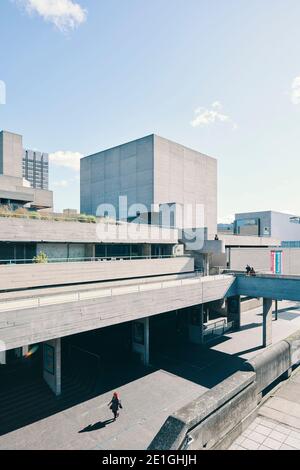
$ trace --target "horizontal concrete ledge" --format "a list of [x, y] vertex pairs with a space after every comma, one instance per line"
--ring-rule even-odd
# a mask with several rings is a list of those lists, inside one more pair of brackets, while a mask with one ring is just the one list
[[0, 287], [1, 291], [10, 290], [25, 289], [34, 287], [53, 286], [101, 281], [105, 281], [117, 279], [125, 279], [173, 274], [189, 273], [194, 271], [194, 259], [190, 257], [172, 257], [174, 258], [121, 260], [114, 261], [72, 262], [18, 265], [4, 265], [0, 266]]
[[56, 221], [38, 220], [18, 218], [0, 218], [0, 241], [21, 242], [84, 243], [128, 243], [128, 239], [133, 243], [143, 243], [178, 244], [178, 230], [143, 224], [129, 224], [122, 222], [117, 224], [93, 223], [85, 223], [69, 221]]

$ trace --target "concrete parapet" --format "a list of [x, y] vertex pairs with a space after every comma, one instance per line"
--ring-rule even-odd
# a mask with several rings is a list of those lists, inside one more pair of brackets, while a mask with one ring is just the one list
[[256, 408], [256, 392], [255, 373], [242, 371], [239, 371], [228, 378], [168, 418], [148, 448], [150, 450], [171, 450], [188, 448], [189, 449], [209, 449], [213, 447], [244, 418]]
[[300, 363], [300, 330], [284, 340], [265, 350], [245, 363], [242, 371], [237, 372], [195, 400], [190, 403], [168, 418], [149, 446], [148, 450], [180, 450], [187, 449], [191, 450], [218, 449], [224, 449], [228, 447], [244, 426], [254, 418], [258, 402], [264, 390], [279, 378], [288, 378], [291, 373], [292, 367]]
[[252, 371], [256, 373], [257, 394], [259, 394], [280, 377], [291, 367], [290, 354], [290, 348], [288, 343], [284, 341], [281, 341], [256, 356], [252, 359], [248, 360], [244, 365], [244, 370]]
[[291, 367], [300, 363], [300, 331], [296, 332], [285, 339], [284, 342], [288, 344], [290, 349], [290, 365]]

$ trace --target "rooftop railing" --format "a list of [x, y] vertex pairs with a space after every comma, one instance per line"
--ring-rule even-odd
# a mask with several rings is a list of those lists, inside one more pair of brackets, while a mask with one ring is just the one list
[[140, 260], [165, 259], [184, 257], [191, 257], [191, 254], [176, 255], [170, 254], [168, 255], [152, 255], [136, 256], [132, 255], [124, 256], [98, 257], [88, 257], [66, 258], [48, 258], [46, 262], [43, 263], [35, 261], [34, 259], [10, 259], [0, 260], [0, 265], [11, 265], [34, 264], [40, 264], [59, 263], [92, 262], [102, 262], [117, 261]]

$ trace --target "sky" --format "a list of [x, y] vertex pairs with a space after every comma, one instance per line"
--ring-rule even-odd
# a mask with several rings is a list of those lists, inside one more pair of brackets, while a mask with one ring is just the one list
[[48, 152], [51, 158], [50, 187], [55, 193], [55, 209], [79, 208], [79, 163], [80, 157], [153, 133], [186, 145], [218, 159], [218, 210], [220, 223], [230, 221], [236, 212], [241, 212], [272, 209], [300, 215], [299, 181], [300, 161], [300, 0], [9, 0], [0, 0], [0, 128], [22, 134], [25, 147]]

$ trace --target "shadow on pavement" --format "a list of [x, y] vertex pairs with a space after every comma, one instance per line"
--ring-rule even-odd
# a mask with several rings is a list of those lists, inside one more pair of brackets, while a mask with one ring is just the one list
[[92, 425], [89, 425], [80, 431], [78, 432], [81, 433], [90, 432], [99, 430], [105, 428], [106, 426], [115, 422], [113, 418], [112, 418], [102, 422], [100, 421]]

